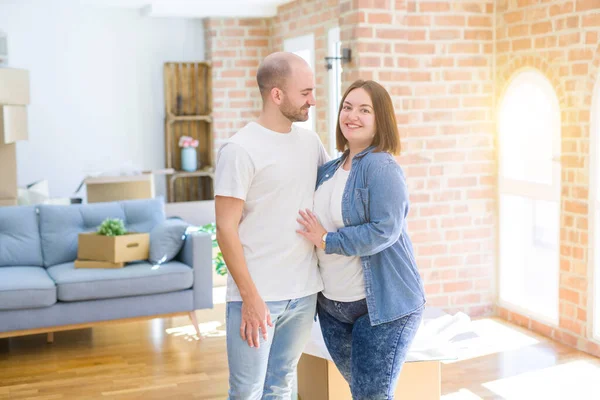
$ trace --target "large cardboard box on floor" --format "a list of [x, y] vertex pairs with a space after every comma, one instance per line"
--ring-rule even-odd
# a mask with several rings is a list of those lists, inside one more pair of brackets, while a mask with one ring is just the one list
[[26, 106], [18, 105], [0, 105], [0, 143], [8, 144], [29, 139], [28, 138], [28, 123]]
[[16, 146], [14, 143], [10, 144], [4, 144], [0, 143], [0, 199], [15, 199], [18, 197], [17, 180], [17, 169]]
[[0, 68], [0, 104], [9, 105], [28, 105], [30, 101], [29, 71], [20, 69], [8, 68]]
[[149, 233], [128, 233], [124, 235], [114, 236], [108, 236], [100, 235], [95, 232], [88, 233], [80, 233], [78, 237], [78, 251], [77, 260], [104, 261], [111, 263], [118, 263], [145, 260], [149, 257]]

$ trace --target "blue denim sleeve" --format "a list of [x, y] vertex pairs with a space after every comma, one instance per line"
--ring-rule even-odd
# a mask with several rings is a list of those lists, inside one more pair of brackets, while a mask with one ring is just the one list
[[336, 232], [328, 233], [326, 240], [326, 254], [332, 253], [350, 256], [368, 256], [380, 252], [399, 240], [408, 207], [408, 195], [406, 183], [401, 168], [394, 162], [390, 162], [373, 169], [368, 176], [369, 206], [369, 223], [341, 228]]

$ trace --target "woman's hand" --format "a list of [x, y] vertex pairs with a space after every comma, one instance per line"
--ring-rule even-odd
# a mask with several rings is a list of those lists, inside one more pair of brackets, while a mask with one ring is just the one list
[[320, 249], [322, 246], [322, 239], [323, 235], [327, 232], [318, 220], [317, 216], [311, 211], [307, 209], [306, 211], [299, 210], [300, 218], [296, 219], [300, 224], [304, 226], [305, 230], [298, 230], [296, 231], [307, 239]]

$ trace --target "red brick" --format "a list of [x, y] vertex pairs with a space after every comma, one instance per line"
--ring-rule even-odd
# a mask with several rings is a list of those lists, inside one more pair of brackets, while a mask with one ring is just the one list
[[525, 20], [524, 19], [524, 15], [523, 11], [516, 11], [512, 12], [508, 12], [504, 14], [504, 19], [507, 24], [510, 24]]
[[454, 29], [456, 30], [430, 30], [429, 33], [429, 39], [432, 40], [456, 40], [461, 38], [462, 34], [461, 30], [460, 30]]
[[559, 291], [559, 297], [561, 301], [564, 300], [570, 302], [574, 304], [578, 304], [579, 300], [579, 295], [580, 294], [575, 291], [564, 288], [560, 288]]
[[492, 17], [484, 16], [469, 16], [467, 25], [470, 27], [486, 27], [490, 28], [493, 26], [492, 23]]
[[592, 50], [588, 49], [573, 49], [568, 52], [568, 60], [572, 62], [573, 61], [588, 61], [592, 59], [593, 55]]
[[576, 11], [578, 12], [594, 10], [598, 10], [599, 7], [598, 0], [577, 0], [576, 3]]
[[600, 27], [600, 13], [596, 13], [594, 14], [586, 15], [582, 15], [582, 27], [586, 28], [587, 27]]
[[423, 13], [440, 12], [446, 12], [450, 10], [450, 3], [446, 1], [442, 2], [443, 1], [439, 1], [435, 2], [419, 2], [418, 4], [419, 12]]
[[528, 36], [530, 33], [530, 25], [526, 24], [520, 24], [522, 25], [510, 26], [508, 28], [508, 37], [513, 38], [517, 36]]
[[375, 24], [391, 24], [392, 22], [392, 15], [389, 13], [385, 13], [369, 12], [367, 15], [367, 19], [368, 23]]
[[513, 40], [512, 43], [512, 47], [513, 51], [528, 50], [532, 48], [532, 43], [531, 39], [519, 39], [517, 40]]
[[544, 21], [546, 22], [541, 22], [533, 24], [531, 28], [531, 31], [533, 35], [539, 35], [548, 33], [552, 32], [552, 23], [548, 21]]
[[[450, 16], [436, 16], [434, 20], [434, 26], [454, 26], [464, 28], [466, 24], [466, 18], [462, 16], [448, 15]], [[429, 22], [427, 25], [431, 25]]]
[[490, 29], [468, 29], [464, 31], [464, 39], [467, 40], [493, 40], [493, 31]]
[[549, 15], [551, 18], [557, 16], [557, 15], [566, 14], [572, 13], [573, 9], [573, 3], [571, 2], [564, 2], [566, 3], [558, 4], [554, 4], [549, 7]]

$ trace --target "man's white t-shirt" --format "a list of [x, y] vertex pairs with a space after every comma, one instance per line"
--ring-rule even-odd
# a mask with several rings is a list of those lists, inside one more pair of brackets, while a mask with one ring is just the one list
[[[321, 291], [323, 286], [317, 263], [314, 245], [296, 232], [301, 226], [297, 221], [301, 209], [312, 209], [318, 167], [329, 159], [316, 133], [296, 126], [288, 133], [279, 133], [265, 128], [257, 123], [251, 122], [234, 135], [218, 150], [215, 184], [215, 196], [235, 197], [245, 201], [239, 229], [239, 234], [249, 272], [264, 302], [286, 300], [307, 296]], [[227, 301], [242, 301], [240, 293], [230, 273], [227, 284]]]

